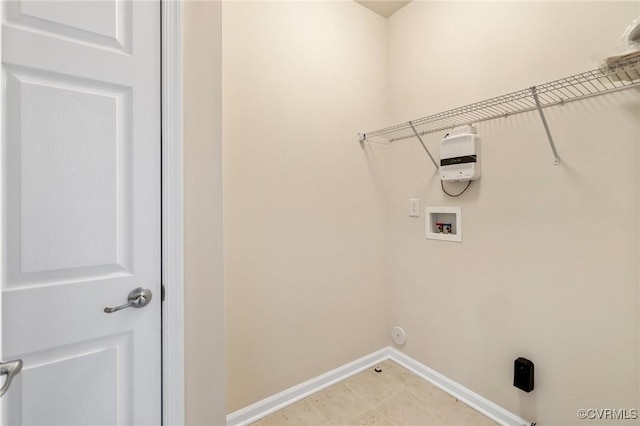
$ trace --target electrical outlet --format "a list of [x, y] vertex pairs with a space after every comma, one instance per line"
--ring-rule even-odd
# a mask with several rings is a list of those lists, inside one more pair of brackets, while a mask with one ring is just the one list
[[419, 199], [414, 198], [409, 200], [409, 216], [412, 217], [419, 217]]

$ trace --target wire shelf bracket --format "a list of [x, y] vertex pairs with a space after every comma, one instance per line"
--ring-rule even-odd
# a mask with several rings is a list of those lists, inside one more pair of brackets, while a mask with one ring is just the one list
[[416, 137], [426, 151], [434, 165], [439, 169], [436, 161], [427, 148], [422, 138], [426, 134], [447, 130], [464, 125], [471, 125], [485, 121], [531, 111], [538, 111], [551, 147], [555, 165], [560, 164], [560, 159], [545, 116], [543, 109], [549, 107], [640, 86], [640, 53], [636, 52], [626, 56], [608, 59], [606, 64], [599, 68], [478, 102], [421, 118], [372, 131], [357, 134], [361, 143], [382, 139], [390, 143]]
[[541, 105], [537, 91], [537, 89], [534, 85], [531, 89], [532, 95], [534, 99], [539, 113], [548, 139], [554, 156], [554, 165], [560, 165], [560, 160], [547, 122]]
[[410, 125], [412, 130], [422, 146], [426, 152], [433, 163], [436, 169], [436, 175], [439, 171], [439, 167], [437, 163], [425, 144], [419, 133], [418, 133], [413, 125], [410, 120], [409, 125]]

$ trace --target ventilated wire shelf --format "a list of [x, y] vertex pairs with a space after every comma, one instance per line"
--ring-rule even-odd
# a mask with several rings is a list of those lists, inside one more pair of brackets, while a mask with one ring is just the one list
[[397, 141], [457, 127], [534, 110], [538, 110], [542, 118], [555, 154], [557, 154], [542, 112], [542, 108], [625, 89], [640, 85], [640, 57], [636, 54], [629, 59], [622, 58], [611, 62], [595, 70], [589, 71], [504, 95], [396, 125], [360, 134], [361, 141], [373, 138], [383, 138], [391, 142]]

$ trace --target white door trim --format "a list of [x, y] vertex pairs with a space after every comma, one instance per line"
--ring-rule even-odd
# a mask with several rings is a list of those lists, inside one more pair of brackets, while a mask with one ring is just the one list
[[183, 171], [182, 90], [182, 2], [177, 0], [161, 0], [161, 50], [162, 62], [161, 66], [162, 82], [162, 283], [167, 295], [162, 307], [163, 386], [162, 393], [163, 426], [185, 424], [184, 381], [184, 335], [183, 220]]

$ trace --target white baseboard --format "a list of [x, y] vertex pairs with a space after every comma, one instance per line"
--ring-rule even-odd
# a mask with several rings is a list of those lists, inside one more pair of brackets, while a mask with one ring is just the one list
[[245, 426], [298, 401], [364, 370], [373, 366], [389, 358], [389, 352], [387, 347], [323, 374], [251, 405], [227, 415], [227, 426]]
[[425, 379], [465, 404], [473, 408], [485, 416], [504, 426], [528, 426], [532, 423], [521, 418], [465, 387], [399, 351], [389, 346], [389, 359], [397, 363], [417, 375]]
[[244, 408], [227, 415], [227, 426], [245, 426], [332, 385], [364, 370], [389, 359], [401, 365], [410, 371], [423, 378], [484, 415], [504, 426], [529, 426], [530, 423], [461, 385], [399, 351], [391, 347], [387, 347], [340, 367]]

